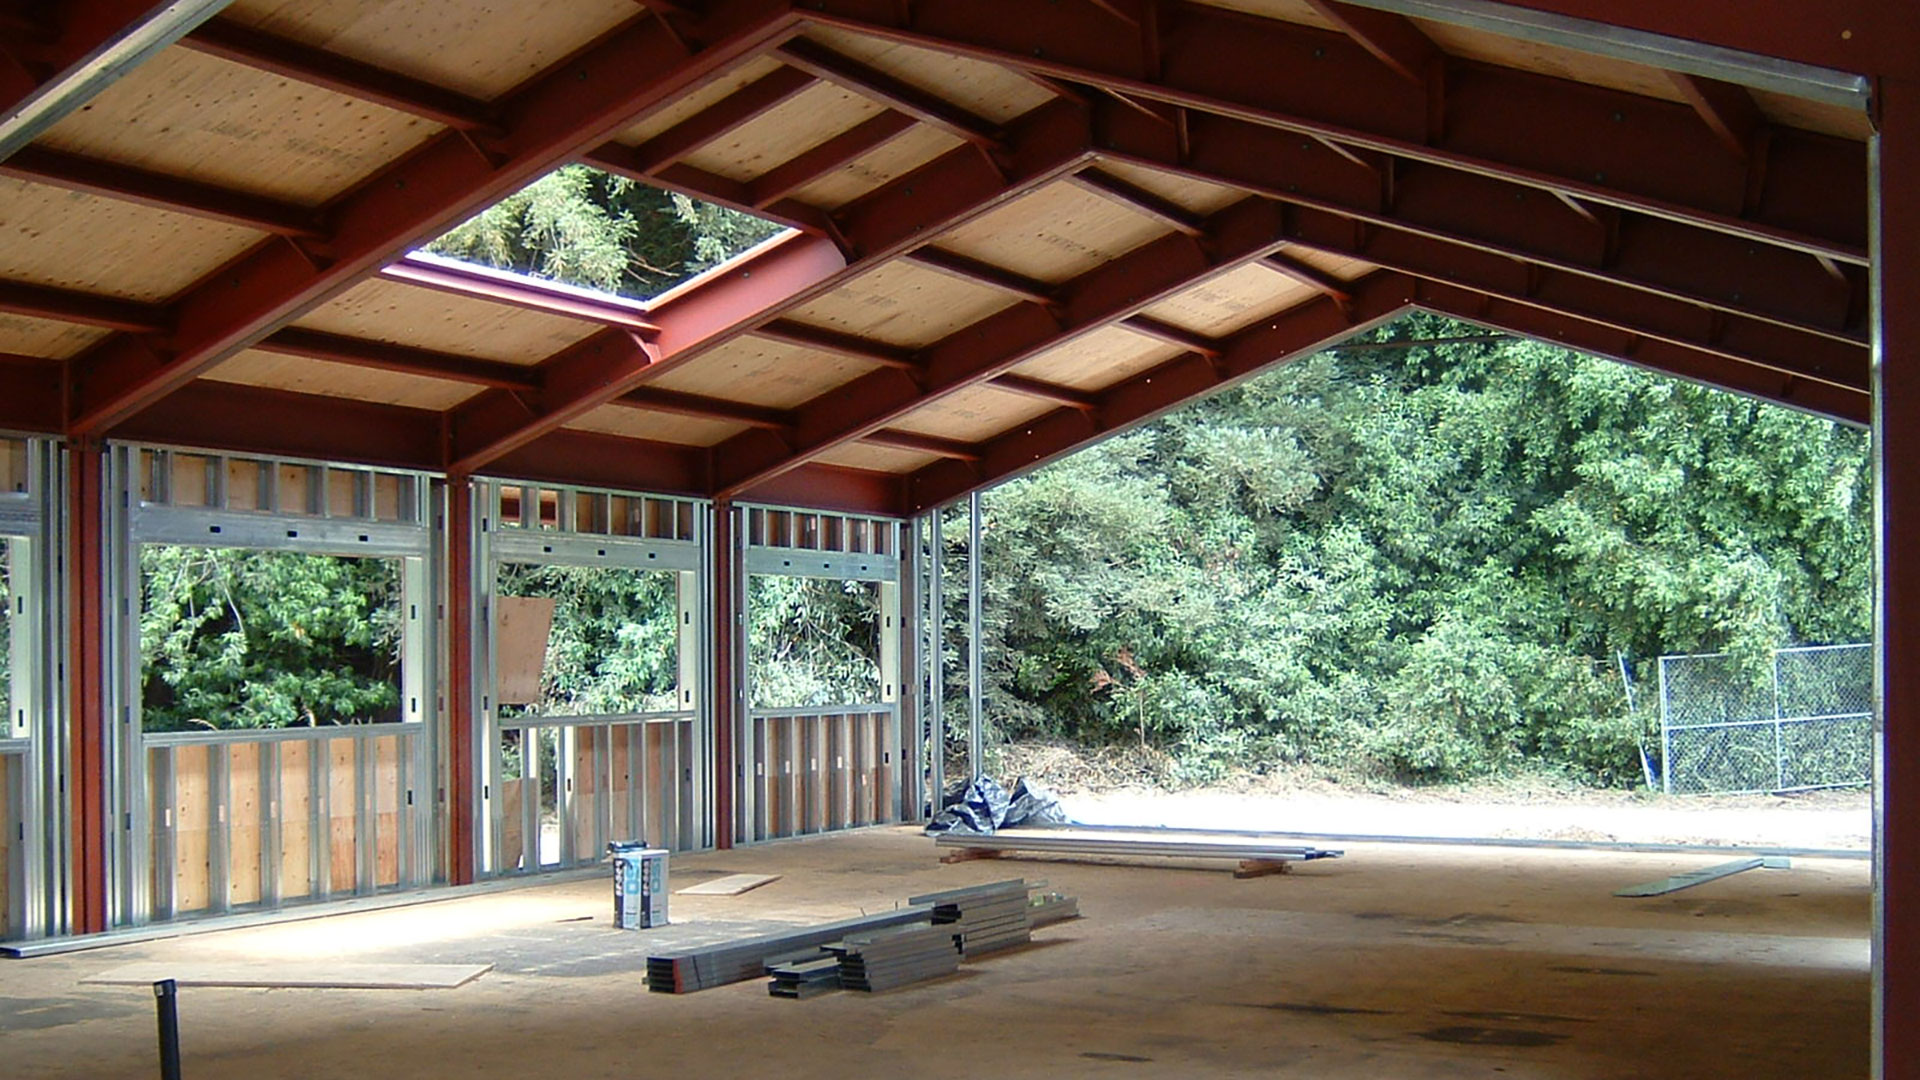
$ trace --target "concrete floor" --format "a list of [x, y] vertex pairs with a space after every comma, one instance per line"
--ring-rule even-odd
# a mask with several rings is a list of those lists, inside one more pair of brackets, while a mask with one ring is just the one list
[[[1222, 870], [1015, 860], [940, 866], [930, 841], [897, 828], [674, 859], [676, 886], [724, 872], [782, 873], [781, 881], [739, 897], [672, 897], [675, 928], [637, 933], [611, 930], [609, 887], [600, 879], [530, 887], [434, 903], [0, 964], [0, 1072], [9, 1077], [154, 1077], [153, 999], [145, 988], [81, 985], [80, 978], [138, 960], [492, 962], [496, 970], [461, 989], [433, 991], [183, 989], [179, 1000], [188, 1080], [442, 1076], [556, 1080], [579, 1077], [1196, 1077], [1511, 1078], [1866, 1077], [1868, 1068], [1870, 874], [1866, 862], [1798, 860], [1790, 871], [1755, 871], [1657, 899], [1614, 899], [1615, 888], [1722, 861], [1724, 857], [1357, 845], [1341, 860], [1304, 865], [1293, 874], [1238, 882]], [[846, 992], [803, 1001], [769, 999], [760, 981], [680, 997], [646, 992], [645, 954], [664, 941], [769, 919], [822, 920], [885, 907], [911, 893], [1018, 876], [1078, 895], [1086, 919], [1037, 931], [1035, 946], [969, 963], [957, 977], [879, 996]]]

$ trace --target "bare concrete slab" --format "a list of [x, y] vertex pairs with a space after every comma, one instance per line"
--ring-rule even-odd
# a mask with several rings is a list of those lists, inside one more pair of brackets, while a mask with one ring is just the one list
[[473, 981], [492, 969], [492, 964], [306, 963], [302, 964], [271, 963], [159, 961], [130, 964], [81, 979], [82, 984], [146, 986], [169, 978], [182, 987], [326, 988], [331, 989], [453, 989]]
[[731, 896], [742, 894], [780, 879], [779, 874], [753, 874], [739, 873], [728, 875], [678, 890], [678, 895], [698, 895]]

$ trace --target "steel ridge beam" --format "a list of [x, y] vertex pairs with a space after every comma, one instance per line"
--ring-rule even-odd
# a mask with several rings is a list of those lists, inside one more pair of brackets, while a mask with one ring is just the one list
[[716, 493], [724, 498], [747, 492], [818, 455], [884, 427], [915, 409], [1003, 374], [1030, 357], [1136, 314], [1143, 308], [1218, 273], [1260, 258], [1282, 245], [1279, 204], [1252, 196], [1211, 216], [1202, 238], [1168, 233], [1063, 285], [1058, 306], [1021, 302], [954, 333], [924, 351], [919, 373], [876, 370], [799, 407], [793, 446], [749, 430], [715, 447]]
[[27, 146], [0, 163], [0, 174], [36, 183], [86, 193], [290, 237], [321, 239], [327, 234], [321, 213], [306, 207], [129, 166], [36, 146]]
[[448, 380], [493, 388], [529, 391], [539, 386], [530, 366], [477, 359], [461, 355], [289, 326], [272, 334], [252, 347], [257, 350], [355, 366]]
[[1747, 165], [1722, 152], [1690, 106], [1457, 59], [1446, 65], [1446, 130], [1430, 140], [1427, 92], [1405, 80], [1379, 79], [1373, 55], [1344, 35], [1191, 3], [1167, 2], [1154, 40], [1087, 7], [1024, 4], [1014, 0], [921, 0], [904, 13], [859, 0], [807, 0], [807, 20], [1183, 108], [1330, 140], [1335, 143], [1569, 195], [1863, 265], [1867, 253], [1864, 148], [1840, 139], [1776, 128], [1767, 153], [1768, 196], [1747, 214]]
[[369, 179], [326, 208], [335, 229], [321, 260], [278, 239], [262, 245], [188, 289], [172, 303], [177, 326], [162, 356], [125, 337], [110, 338], [72, 364], [70, 433], [105, 433], [181, 387], [206, 369], [367, 275], [386, 261], [600, 142], [710, 75], [776, 42], [795, 30], [791, 13], [777, 0], [743, 0], [715, 8], [703, 25], [705, 47], [688, 56], [680, 37], [657, 19], [643, 16], [536, 77], [498, 103], [503, 135], [477, 144], [469, 134], [448, 131]]
[[160, 335], [171, 331], [170, 311], [162, 307], [100, 294], [86, 293], [17, 281], [0, 280], [0, 312], [96, 327], [138, 335]]
[[1416, 303], [1421, 308], [1618, 361], [1654, 372], [1760, 399], [1854, 425], [1867, 424], [1871, 407], [1871, 394], [1734, 361], [1711, 352], [1624, 331], [1619, 328], [1452, 285], [1421, 280], [1416, 287]]
[[914, 473], [909, 482], [909, 513], [921, 513], [1037, 468], [1118, 432], [1156, 418], [1187, 403], [1301, 355], [1321, 349], [1405, 312], [1413, 301], [1417, 284], [1410, 276], [1378, 270], [1352, 284], [1353, 296], [1349, 306], [1324, 297], [1275, 315], [1221, 341], [1221, 356], [1211, 359], [1188, 352], [1099, 392], [1100, 409], [1091, 413], [1064, 407], [1004, 433], [978, 446], [981, 456], [977, 467], [948, 461], [931, 464]]
[[225, 451], [343, 461], [416, 470], [439, 471], [441, 467], [442, 412], [200, 379], [140, 414], [116, 432], [116, 437]]
[[990, 161], [972, 145], [960, 147], [856, 200], [836, 215], [837, 244], [801, 233], [773, 243], [762, 252], [781, 252], [782, 274], [753, 276], [752, 264], [729, 265], [726, 274], [693, 288], [699, 300], [671, 293], [655, 302], [652, 313], [662, 330], [648, 348], [614, 334], [600, 334], [540, 366], [544, 391], [530, 400], [497, 393], [482, 395], [455, 412], [451, 462], [478, 471], [494, 456], [530, 441], [715, 347], [771, 326], [770, 337], [787, 333], [821, 337], [796, 322], [783, 332], [781, 315], [958, 225], [982, 215], [1084, 165], [1091, 153], [1085, 111], [1065, 103], [1037, 108], [1010, 127], [1004, 161]]
[[860, 441], [874, 445], [929, 454], [961, 461], [978, 461], [982, 455], [980, 449], [973, 444], [901, 429], [880, 429], [861, 437]]

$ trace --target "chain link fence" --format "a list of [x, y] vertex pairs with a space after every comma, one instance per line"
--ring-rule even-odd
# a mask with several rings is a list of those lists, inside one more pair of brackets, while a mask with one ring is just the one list
[[1663, 789], [1669, 794], [1752, 793], [1863, 785], [1871, 781], [1873, 746], [1871, 646], [1863, 644], [1782, 649], [1757, 670], [1726, 654], [1666, 656], [1659, 660]]

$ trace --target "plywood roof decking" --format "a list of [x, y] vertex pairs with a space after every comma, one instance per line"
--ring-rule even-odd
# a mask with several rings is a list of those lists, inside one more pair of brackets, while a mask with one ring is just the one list
[[727, 421], [712, 420], [611, 405], [596, 408], [566, 425], [570, 429], [660, 442], [703, 447], [715, 445], [747, 429], [745, 425]]
[[765, 407], [786, 409], [796, 407], [875, 369], [875, 365], [859, 359], [748, 335], [729, 342], [655, 378], [650, 385], [672, 390], [734, 400]]
[[652, 113], [641, 121], [622, 131], [616, 138], [621, 143], [637, 146], [711, 107], [735, 92], [784, 66], [777, 60], [762, 56], [739, 64], [722, 74], [679, 96], [670, 104]]
[[[540, 5], [540, 18], [504, 23], [502, 3], [484, 0], [237, 0], [219, 16], [484, 100], [493, 100], [641, 12], [631, 0], [574, 0]], [[431, 50], [416, 47], [425, 40], [433, 43]]]
[[1343, 281], [1355, 281], [1374, 271], [1377, 267], [1361, 260], [1299, 246], [1289, 246], [1281, 252], [1287, 258], [1310, 266]]
[[176, 46], [163, 51], [107, 88], [87, 106], [65, 117], [40, 138], [42, 145], [309, 206], [320, 205], [381, 169], [441, 130], [437, 125], [376, 105]]
[[1117, 326], [1110, 326], [1078, 337], [1065, 344], [1026, 361], [1012, 369], [1014, 373], [1048, 382], [1088, 391], [1101, 390], [1181, 354], [1184, 349]]
[[297, 327], [521, 365], [536, 364], [603, 329], [597, 324], [382, 279], [370, 279], [297, 320]]
[[1024, 77], [997, 65], [826, 27], [809, 27], [804, 36], [844, 55], [936, 95], [976, 115], [1003, 124], [1053, 99], [1051, 94]]
[[917, 125], [872, 151], [850, 162], [842, 168], [797, 189], [793, 194], [796, 199], [812, 205], [837, 208], [964, 145], [964, 140], [944, 130], [924, 125]]
[[21, 355], [55, 359], [66, 359], [78, 354], [110, 334], [107, 330], [0, 311], [0, 351]]
[[1000, 290], [957, 279], [948, 274], [895, 259], [796, 309], [791, 315], [796, 321], [877, 340], [890, 345], [917, 347], [928, 345], [1017, 301]]
[[888, 473], [908, 473], [940, 460], [939, 456], [891, 447], [864, 443], [848, 443], [819, 454], [817, 460], [825, 464]]
[[849, 90], [827, 83], [817, 83], [684, 158], [687, 164], [737, 180], [752, 180], [772, 168], [886, 110], [884, 106]]
[[421, 376], [249, 349], [213, 368], [203, 376], [211, 380], [377, 403], [441, 411], [453, 407], [481, 392], [482, 387]]
[[1208, 337], [1223, 337], [1268, 316], [1319, 297], [1319, 292], [1276, 271], [1254, 262], [1225, 272], [1144, 309], [1143, 314]]
[[1068, 181], [1056, 181], [983, 215], [935, 239], [936, 245], [1046, 283], [1066, 282], [1171, 231], [1164, 223], [1117, 201], [1097, 195]]
[[1059, 407], [1054, 403], [980, 384], [946, 396], [902, 417], [891, 426], [906, 431], [971, 443], [980, 442], [1044, 415]]
[[1124, 162], [1101, 162], [1100, 170], [1204, 216], [1219, 211], [1246, 197], [1244, 193], [1232, 188], [1179, 176], [1159, 170]]
[[194, 218], [125, 201], [0, 177], [0, 278], [153, 303], [169, 298], [261, 241], [263, 234], [248, 229]]

